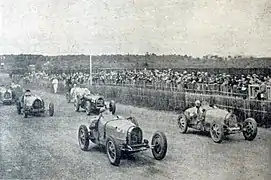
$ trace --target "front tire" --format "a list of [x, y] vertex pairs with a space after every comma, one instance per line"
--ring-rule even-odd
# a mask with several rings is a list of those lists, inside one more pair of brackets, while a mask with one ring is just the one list
[[211, 125], [210, 129], [210, 133], [212, 140], [216, 143], [221, 143], [224, 137], [224, 129], [221, 123], [217, 122], [214, 121]]
[[89, 116], [91, 113], [91, 102], [90, 101], [86, 101], [86, 114]]
[[76, 113], [77, 111], [78, 113], [80, 108], [79, 101], [77, 98], [74, 103]]
[[117, 166], [120, 164], [121, 155], [121, 151], [120, 149], [117, 145], [115, 141], [112, 137], [109, 137], [106, 142], [106, 150], [107, 156], [109, 160], [109, 161], [112, 165]]
[[116, 110], [116, 105], [115, 101], [111, 100], [109, 104], [109, 111], [112, 112], [113, 116], [115, 114]]
[[184, 114], [180, 114], [182, 115], [179, 115], [177, 122], [180, 129], [181, 134], [182, 133], [186, 133], [188, 128], [188, 121], [185, 115]]
[[21, 112], [22, 107], [21, 109], [21, 103], [19, 101], [17, 104], [17, 112], [20, 116]]
[[155, 132], [152, 138], [152, 143], [151, 141], [152, 149], [152, 153], [155, 159], [157, 160], [161, 160], [166, 156], [167, 150], [167, 139], [164, 133], [159, 131], [158, 131], [156, 132]]
[[54, 114], [54, 105], [55, 104], [51, 103], [49, 105], [49, 116], [53, 116]]
[[247, 130], [243, 131], [243, 135], [246, 140], [250, 141], [254, 140], [257, 135], [257, 122], [252, 118], [248, 118], [244, 121], [243, 126], [243, 127]]
[[85, 125], [81, 125], [79, 128], [78, 133], [78, 139], [79, 145], [81, 149], [81, 150], [85, 151], [88, 150], [89, 145], [89, 141], [88, 130], [86, 126]]

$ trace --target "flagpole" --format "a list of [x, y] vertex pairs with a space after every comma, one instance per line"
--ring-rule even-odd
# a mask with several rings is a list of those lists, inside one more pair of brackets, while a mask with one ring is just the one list
[[90, 86], [92, 86], [92, 59], [90, 55], [89, 57], [89, 64], [90, 70], [89, 71], [90, 75], [89, 82]]

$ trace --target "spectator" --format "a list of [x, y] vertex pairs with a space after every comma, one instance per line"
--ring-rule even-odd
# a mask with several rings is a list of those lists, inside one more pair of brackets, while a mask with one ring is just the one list
[[56, 93], [57, 95], [58, 85], [58, 80], [55, 76], [55, 78], [53, 78], [52, 82], [55, 95]]

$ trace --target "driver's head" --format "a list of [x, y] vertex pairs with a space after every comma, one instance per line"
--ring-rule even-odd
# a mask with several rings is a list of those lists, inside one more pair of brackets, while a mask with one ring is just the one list
[[195, 105], [198, 109], [201, 105], [201, 102], [198, 100], [195, 101]]
[[210, 104], [209, 105], [210, 107], [214, 107], [215, 103], [215, 99], [213, 98], [210, 99]]
[[25, 92], [25, 96], [31, 96], [31, 91], [30, 90], [26, 90]]

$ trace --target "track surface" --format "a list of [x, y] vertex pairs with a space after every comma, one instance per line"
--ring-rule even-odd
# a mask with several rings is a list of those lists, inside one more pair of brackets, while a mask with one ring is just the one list
[[222, 180], [247, 179], [270, 179], [271, 153], [271, 132], [267, 129], [259, 129], [258, 135], [254, 141], [250, 142], [244, 140], [242, 134], [232, 135], [230, 136], [220, 144], [215, 144], [208, 135], [199, 133], [190, 129], [188, 134], [180, 134], [176, 125], [176, 121], [177, 115], [171, 112], [155, 111], [136, 107], [117, 104], [117, 114], [124, 116], [135, 116], [143, 130], [144, 137], [150, 140], [153, 133], [157, 130], [161, 130], [166, 133], [168, 140], [168, 152], [166, 158], [161, 161], [154, 160], [150, 151], [133, 155], [131, 158], [122, 160], [120, 166], [116, 167], [109, 164], [107, 157], [104, 151], [93, 144], [90, 144], [90, 149], [86, 152], [79, 149], [77, 138], [77, 133], [78, 127], [82, 124], [88, 125], [90, 117], [83, 112], [79, 113], [75, 112], [72, 104], [67, 104], [64, 95], [57, 95], [39, 90], [34, 92], [44, 98], [46, 102], [54, 102], [56, 110], [54, 117], [30, 117], [26, 119], [16, 113], [16, 106], [4, 106], [0, 105], [0, 126], [1, 148], [0, 179], [111, 179], [115, 180], [120, 179], [154, 179], [158, 180], [175, 179], [179, 180], [184, 179], [207, 180], [218, 179]]

